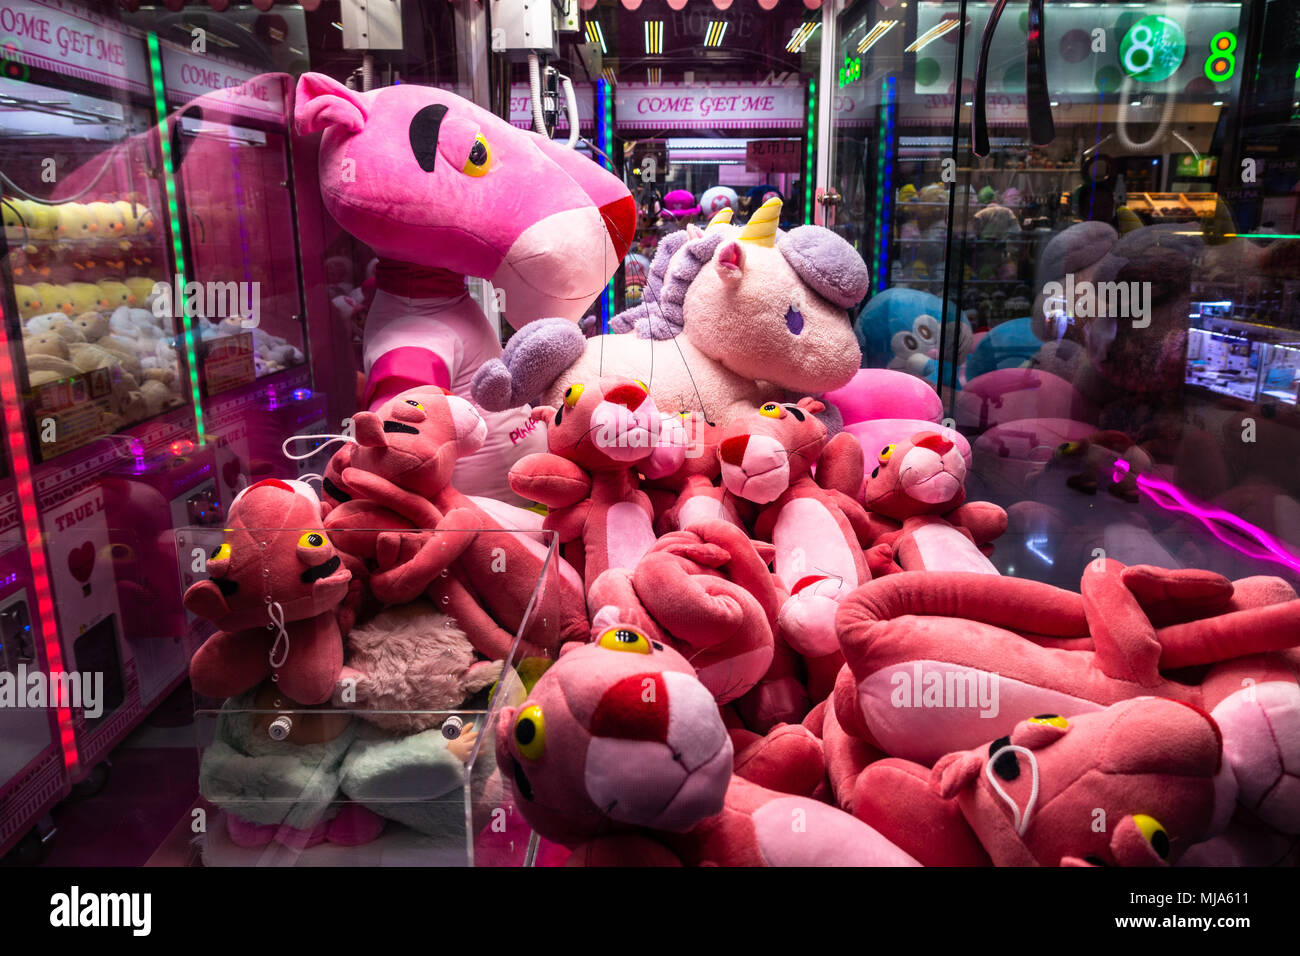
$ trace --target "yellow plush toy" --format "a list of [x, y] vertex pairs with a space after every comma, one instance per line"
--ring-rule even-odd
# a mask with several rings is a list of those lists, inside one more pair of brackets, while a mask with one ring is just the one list
[[162, 281], [143, 277], [130, 277], [123, 281], [135, 297], [135, 305], [142, 306], [153, 293], [154, 286]]
[[66, 287], [72, 297], [75, 313], [81, 313], [110, 308], [110, 301], [107, 295], [96, 285], [83, 282], [72, 282]]
[[8, 197], [4, 197], [0, 204], [0, 219], [3, 223], [6, 241], [11, 246], [25, 243], [29, 237], [28, 233], [29, 229], [28, 215], [24, 208], [28, 203], [23, 200]]
[[57, 236], [61, 241], [86, 240], [94, 238], [98, 230], [98, 224], [86, 205], [80, 203], [70, 202], [60, 204], [54, 208], [57, 215]]
[[117, 239], [124, 234], [125, 225], [120, 212], [113, 203], [98, 201], [88, 203], [87, 208], [96, 225], [99, 239]]
[[126, 200], [119, 200], [113, 204], [122, 219], [124, 228], [122, 234], [126, 238], [148, 235], [152, 231], [154, 223], [152, 212], [144, 205]]
[[96, 284], [109, 302], [108, 308], [113, 309], [123, 305], [138, 305], [139, 301], [129, 287], [124, 282], [113, 280], [101, 280]]
[[26, 319], [42, 314], [46, 311], [39, 294], [36, 289], [31, 286], [15, 283], [14, 290], [20, 317]]
[[43, 311], [47, 313], [61, 311], [69, 315], [73, 312], [73, 301], [70, 291], [64, 286], [41, 282], [32, 285], [43, 305]]

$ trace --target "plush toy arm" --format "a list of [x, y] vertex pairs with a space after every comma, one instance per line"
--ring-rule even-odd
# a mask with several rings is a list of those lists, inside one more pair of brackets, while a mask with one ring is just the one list
[[587, 341], [578, 325], [561, 318], [551, 318], [532, 321], [511, 338], [501, 357], [484, 363], [474, 375], [471, 385], [471, 393], [478, 404], [489, 411], [500, 411], [533, 401], [584, 353]]
[[880, 535], [880, 524], [858, 502], [854, 497], [836, 489], [825, 489], [825, 492], [842, 512], [852, 528], [859, 544], [865, 548], [875, 543]]
[[855, 436], [847, 432], [840, 432], [827, 443], [817, 463], [815, 479], [819, 485], [826, 489], [835, 489], [856, 500], [861, 496], [865, 474], [864, 460], [861, 446]]
[[554, 509], [545, 517], [544, 528], [556, 532], [561, 543], [580, 540], [591, 508], [591, 502], [588, 498], [568, 507]]
[[561, 508], [573, 505], [587, 497], [591, 489], [591, 477], [586, 471], [572, 461], [550, 453], [535, 453], [523, 457], [510, 468], [508, 479], [511, 489], [522, 497], [538, 502], [551, 508]]
[[[376, 545], [376, 563], [381, 570], [370, 578], [371, 592], [386, 604], [408, 603], [428, 587], [431, 581], [460, 557], [474, 540], [475, 533], [483, 528], [479, 517], [470, 509], [456, 508], [446, 514], [434, 532], [384, 532], [379, 535]], [[418, 549], [411, 553], [412, 542], [419, 542]]]
[[229, 697], [249, 690], [270, 674], [269, 652], [270, 646], [266, 630], [250, 629], [236, 632], [218, 631], [210, 636], [193, 656], [190, 666], [191, 682], [196, 693], [214, 697]]
[[348, 466], [341, 475], [356, 497], [382, 502], [395, 512], [410, 520], [417, 528], [431, 529], [437, 526], [443, 517], [438, 509], [429, 501], [396, 485], [375, 473]]
[[1122, 575], [1123, 565], [1108, 559], [1101, 563], [1090, 562], [1082, 577], [1081, 590], [1084, 610], [1093, 639], [1097, 664], [1105, 675], [1115, 679], [1132, 681], [1144, 685], [1152, 685], [1161, 680], [1157, 670], [1161, 654], [1161, 648], [1152, 625], [1131, 591], [1125, 586]]
[[1003, 534], [1007, 528], [1008, 518], [1006, 511], [998, 505], [984, 501], [965, 503], [946, 515], [947, 519], [956, 526], [964, 528], [969, 531], [976, 546], [982, 546], [994, 540]]

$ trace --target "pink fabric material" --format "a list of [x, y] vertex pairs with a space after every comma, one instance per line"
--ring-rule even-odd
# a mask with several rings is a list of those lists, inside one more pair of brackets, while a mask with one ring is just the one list
[[423, 385], [434, 385], [446, 389], [450, 388], [451, 378], [447, 367], [437, 355], [425, 349], [414, 347], [403, 347], [384, 353], [372, 364], [367, 381], [365, 404], [369, 409], [375, 410], [403, 391]]

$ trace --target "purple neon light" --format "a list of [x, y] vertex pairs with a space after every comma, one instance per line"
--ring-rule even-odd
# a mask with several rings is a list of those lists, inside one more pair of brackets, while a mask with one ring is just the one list
[[[1280, 564], [1300, 574], [1300, 554], [1296, 554], [1271, 534], [1231, 513], [1192, 501], [1185, 493], [1165, 480], [1140, 474], [1136, 478], [1139, 489], [1147, 492], [1153, 502], [1166, 510], [1184, 513], [1198, 520], [1221, 542], [1249, 557]], [[1261, 545], [1262, 551], [1236, 540], [1231, 540], [1222, 525], [1227, 525], [1243, 536]]]

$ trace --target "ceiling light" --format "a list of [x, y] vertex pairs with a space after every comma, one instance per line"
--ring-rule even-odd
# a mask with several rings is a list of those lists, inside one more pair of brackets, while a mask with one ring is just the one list
[[873, 46], [887, 33], [901, 22], [897, 20], [883, 20], [876, 23], [868, 33], [860, 41], [856, 49], [857, 54], [866, 53]]

